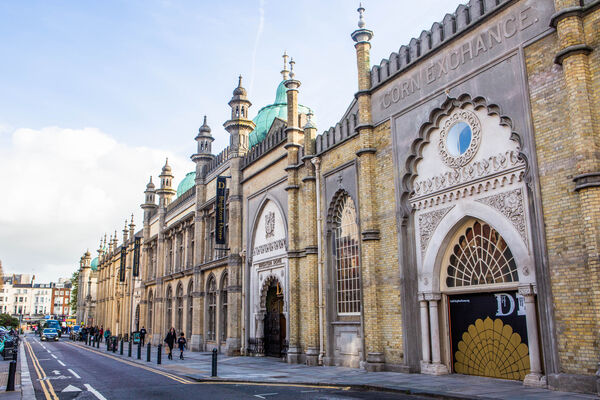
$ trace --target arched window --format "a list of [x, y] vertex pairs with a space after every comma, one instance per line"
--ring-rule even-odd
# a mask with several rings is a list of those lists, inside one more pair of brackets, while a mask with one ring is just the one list
[[188, 313], [187, 318], [186, 329], [187, 333], [186, 334], [188, 341], [191, 340], [192, 333], [193, 315], [193, 281], [190, 281], [189, 286], [188, 284], [187, 301]]
[[220, 295], [221, 299], [221, 310], [220, 331], [221, 341], [225, 341], [227, 339], [228, 311], [228, 293], [227, 289], [228, 285], [228, 276], [226, 272], [222, 278]]
[[150, 291], [148, 297], [148, 306], [147, 329], [150, 330], [152, 329], [153, 305], [153, 295], [152, 291]]
[[517, 265], [507, 244], [498, 232], [487, 224], [477, 220], [468, 223], [464, 230], [457, 238], [454, 245], [449, 251], [446, 268], [446, 284], [448, 288], [466, 286], [516, 282], [518, 281]]
[[183, 330], [183, 288], [181, 284], [177, 287], [176, 296], [176, 308], [177, 306], [176, 315], [176, 331], [178, 332], [182, 332]]
[[361, 312], [360, 289], [360, 258], [358, 245], [359, 241], [358, 229], [355, 206], [353, 200], [349, 195], [345, 194], [337, 203], [334, 211], [333, 244], [333, 254], [335, 262], [336, 302], [336, 307], [338, 315], [348, 315], [357, 314]]
[[135, 330], [138, 331], [139, 331], [140, 327], [139, 328], [140, 314], [140, 308], [139, 303], [136, 307], [135, 314], [135, 319], [134, 317], [135, 325]]
[[169, 330], [172, 326], [172, 314], [173, 300], [172, 289], [170, 285], [167, 289], [166, 296], [166, 330]]
[[207, 286], [207, 317], [208, 315], [207, 334], [207, 340], [216, 340], [216, 284], [214, 276], [210, 276]]

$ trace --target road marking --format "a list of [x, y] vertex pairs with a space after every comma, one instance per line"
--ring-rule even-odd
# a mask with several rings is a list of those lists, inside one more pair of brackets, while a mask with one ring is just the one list
[[300, 393], [305, 393], [318, 392], [318, 390], [309, 390], [305, 391], [300, 391]]
[[60, 371], [56, 370], [53, 370], [52, 373], [54, 373], [56, 375], [60, 375]]
[[313, 385], [309, 384], [278, 383], [274, 382], [257, 382], [235, 381], [220, 381], [204, 380], [199, 382], [195, 384], [217, 385], [234, 385], [257, 386], [284, 387], [314, 388], [317, 389], [336, 389], [346, 391], [350, 390], [352, 388], [349, 386]]
[[95, 395], [99, 400], [107, 400], [107, 399], [90, 385], [88, 384], [84, 384], [88, 391]]
[[264, 396], [271, 396], [279, 394], [277, 393], [266, 393], [262, 394], [258, 394], [253, 396], [256, 397], [263, 399], [263, 400], [267, 398], [263, 397]]
[[56, 358], [58, 357], [53, 354], [50, 355], [55, 359], [58, 359]]
[[141, 365], [134, 362], [127, 361], [111, 355], [105, 354], [97, 350], [90, 349], [86, 347], [75, 344], [69, 342], [65, 342], [75, 347], [92, 352], [105, 357], [136, 367], [164, 376], [168, 378], [184, 384], [195, 384], [196, 382], [183, 378], [179, 377], [179, 376]]
[[62, 392], [81, 392], [82, 390], [72, 385], [68, 385], [66, 388], [61, 391]]
[[75, 372], [71, 369], [68, 369], [68, 370], [75, 378], [80, 379], [82, 378]]
[[58, 360], [56, 361], [64, 367], [66, 367], [66, 365], [60, 360]]
[[32, 347], [27, 340], [25, 344], [29, 353], [31, 361], [38, 376], [40, 384], [44, 393], [46, 400], [59, 400], [50, 381], [46, 381], [46, 375], [44, 371], [36, 357]]

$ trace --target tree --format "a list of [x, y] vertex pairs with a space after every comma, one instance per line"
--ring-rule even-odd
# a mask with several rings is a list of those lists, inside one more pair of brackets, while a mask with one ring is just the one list
[[72, 309], [71, 314], [75, 314], [77, 311], [78, 288], [79, 278], [79, 270], [78, 270], [73, 273], [73, 274], [70, 280], [72, 285], [71, 292], [71, 299], [70, 303], [71, 311]]
[[19, 325], [19, 319], [8, 314], [4, 313], [0, 315], [0, 326], [17, 328]]

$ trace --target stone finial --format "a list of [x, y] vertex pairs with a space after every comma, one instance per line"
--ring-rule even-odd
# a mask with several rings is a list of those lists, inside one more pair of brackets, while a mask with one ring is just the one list
[[295, 75], [294, 70], [295, 62], [293, 58], [294, 57], [292, 57], [289, 63], [290, 67], [290, 70], [289, 75], [290, 79], [294, 79]]
[[359, 3], [359, 7], [357, 10], [359, 14], [359, 15], [358, 27], [361, 29], [365, 28], [366, 24], [364, 18], [364, 13], [365, 9], [362, 7], [362, 3]]
[[318, 129], [312, 120], [313, 114], [312, 110], [309, 110], [308, 114], [307, 115], [307, 121], [304, 127], [304, 129], [308, 129], [306, 128], [313, 129]]
[[288, 61], [289, 56], [288, 56], [286, 51], [284, 51], [284, 53], [282, 57], [283, 59], [283, 68], [281, 72], [282, 76], [284, 81], [289, 79]]

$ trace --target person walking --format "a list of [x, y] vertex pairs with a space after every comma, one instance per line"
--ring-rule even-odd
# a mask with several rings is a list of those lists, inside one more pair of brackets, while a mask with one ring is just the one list
[[183, 352], [186, 347], [187, 341], [184, 336], [184, 333], [182, 332], [181, 331], [180, 336], [177, 341], [179, 350], [180, 350], [180, 357], [178, 357], [182, 360], [184, 360]]
[[102, 341], [102, 339], [104, 334], [104, 330], [102, 324], [100, 327], [99, 334], [99, 339], [101, 343]]
[[177, 337], [175, 329], [172, 326], [166, 336], [164, 341], [168, 347], [168, 359], [172, 360], [172, 351], [174, 346], [175, 340], [176, 342]]
[[145, 344], [145, 337], [147, 332], [144, 326], [143, 326], [140, 331], [140, 342], [143, 347]]

